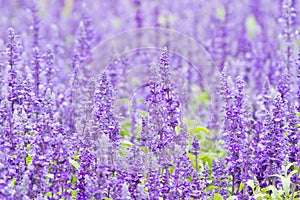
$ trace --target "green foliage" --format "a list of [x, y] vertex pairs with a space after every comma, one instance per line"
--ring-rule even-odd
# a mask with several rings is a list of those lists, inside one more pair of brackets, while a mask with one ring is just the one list
[[17, 179], [16, 178], [12, 178], [11, 183], [13, 189], [15, 186], [16, 181]]
[[121, 156], [125, 157], [127, 152], [127, 149], [131, 147], [133, 144], [129, 141], [125, 141], [125, 140], [121, 142], [120, 147], [122, 148], [119, 148], [119, 153], [120, 151]]
[[214, 195], [214, 199], [212, 200], [223, 200], [223, 198], [219, 193], [215, 193]]
[[199, 140], [202, 138], [202, 134], [204, 133], [208, 133], [211, 134], [212, 132], [206, 128], [204, 127], [196, 126], [198, 127], [195, 127], [191, 129], [188, 131], [190, 135], [196, 135]]
[[27, 148], [28, 150], [32, 150], [31, 144], [27, 144]]
[[30, 135], [36, 134], [35, 133], [35, 131], [30, 131], [25, 134]]
[[237, 191], [241, 192], [243, 190], [244, 186], [244, 184], [242, 183], [240, 183], [239, 190]]
[[52, 192], [47, 192], [45, 195], [45, 197], [51, 197], [52, 196]]
[[237, 197], [235, 196], [230, 196], [232, 197], [229, 197], [225, 200], [237, 200]]
[[291, 186], [291, 177], [298, 172], [295, 170], [291, 171], [288, 175], [288, 171], [294, 163], [289, 163], [289, 164], [283, 167], [284, 175], [277, 174], [270, 176], [273, 177], [277, 177], [281, 181], [282, 187], [280, 190], [277, 190], [273, 185], [272, 190], [273, 191], [275, 195], [276, 193], [276, 198], [279, 198], [283, 193], [286, 198], [288, 198], [292, 195], [290, 194], [291, 190], [290, 188]]
[[250, 14], [252, 15], [249, 15], [246, 19], [245, 24], [247, 32], [248, 37], [252, 39], [254, 38], [256, 30], [258, 29], [257, 21], [254, 15]]
[[77, 191], [76, 190], [72, 190], [71, 194], [73, 199], [75, 199], [77, 194]]
[[74, 168], [79, 169], [80, 165], [80, 163], [70, 158], [69, 159], [68, 158], [69, 162]]
[[77, 180], [76, 174], [74, 174], [71, 179], [71, 182], [73, 186], [75, 185], [78, 179]]
[[209, 93], [207, 92], [199, 92], [197, 96], [197, 102], [201, 102], [199, 103], [203, 105], [209, 103], [210, 101]]
[[32, 158], [28, 153], [26, 157], [26, 162], [27, 166], [30, 166], [32, 162]]
[[175, 169], [172, 165], [170, 168], [169, 166], [169, 170], [171, 174], [174, 172]]
[[142, 127], [143, 126], [139, 125], [134, 132], [134, 134], [138, 134], [142, 129]]
[[177, 134], [179, 134], [181, 130], [181, 126], [179, 125], [178, 124], [175, 128], [176, 135]]
[[[270, 176], [270, 178], [278, 178], [278, 180], [280, 180], [282, 186], [281, 187], [277, 189], [274, 185], [270, 185], [264, 188], [260, 188], [256, 180], [248, 180], [246, 184], [246, 185], [250, 187], [253, 193], [255, 199], [260, 200], [289, 200], [291, 197], [292, 192], [291, 188], [292, 184], [291, 179], [292, 176], [297, 173], [297, 168], [293, 169], [293, 163], [289, 163], [288, 165], [284, 166], [283, 167], [282, 172], [283, 170], [283, 174], [275, 174]], [[294, 193], [295, 197], [296, 197], [300, 195], [300, 191], [298, 191]], [[288, 171], [290, 169], [292, 169], [292, 170], [289, 174]], [[294, 198], [295, 200], [298, 198]]]
[[144, 152], [146, 154], [150, 153], [149, 152], [149, 149], [146, 147], [140, 147], [140, 150]]
[[72, 158], [76, 160], [80, 160], [80, 159], [77, 155], [73, 155]]
[[120, 145], [126, 147], [131, 147], [133, 144], [129, 141], [122, 141]]
[[121, 124], [122, 130], [120, 131], [120, 135], [123, 137], [129, 138], [132, 135], [129, 130], [130, 130], [131, 124], [130, 122], [126, 121], [122, 121]]
[[137, 101], [137, 103], [144, 103], [146, 101], [144, 99], [138, 98]]

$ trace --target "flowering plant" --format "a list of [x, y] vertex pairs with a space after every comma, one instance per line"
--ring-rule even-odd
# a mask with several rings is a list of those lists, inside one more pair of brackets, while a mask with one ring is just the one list
[[91, 0], [77, 1], [14, 1], [0, 0], [1, 15], [0, 36], [0, 199], [117, 199], [155, 200], [168, 199], [242, 200], [255, 199], [300, 199], [300, 135], [299, 131], [300, 101], [300, 60], [298, 31], [300, 22], [295, 13], [300, 9], [300, 2], [292, 0], [223, 1], [143, 1], [137, 0], [96, 2]]

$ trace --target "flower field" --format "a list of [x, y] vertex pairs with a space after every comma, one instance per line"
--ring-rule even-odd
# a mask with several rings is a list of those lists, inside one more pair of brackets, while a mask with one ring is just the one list
[[42, 200], [46, 199], [95, 200], [293, 200], [300, 199], [300, 42], [299, 38], [300, 20], [297, 14], [300, 9], [300, 0], [190, 0], [186, 1], [106, 0], [101, 1], [91, 0], [0, 0], [0, 189], [0, 200]]

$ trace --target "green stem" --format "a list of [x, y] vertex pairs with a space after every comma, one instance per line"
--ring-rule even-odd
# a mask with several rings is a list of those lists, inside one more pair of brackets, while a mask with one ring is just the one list
[[197, 152], [195, 155], [196, 167], [196, 171], [198, 171], [198, 165]]

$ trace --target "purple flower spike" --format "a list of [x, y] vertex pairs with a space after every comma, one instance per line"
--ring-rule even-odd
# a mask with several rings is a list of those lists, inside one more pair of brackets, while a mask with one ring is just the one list
[[114, 114], [113, 113], [113, 90], [108, 80], [105, 71], [101, 76], [101, 77], [95, 91], [94, 98], [95, 103], [97, 107], [96, 117], [98, 121], [99, 127], [102, 133], [109, 135], [110, 140], [114, 143], [117, 144], [117, 143], [120, 138], [119, 132], [120, 130], [119, 124]]

